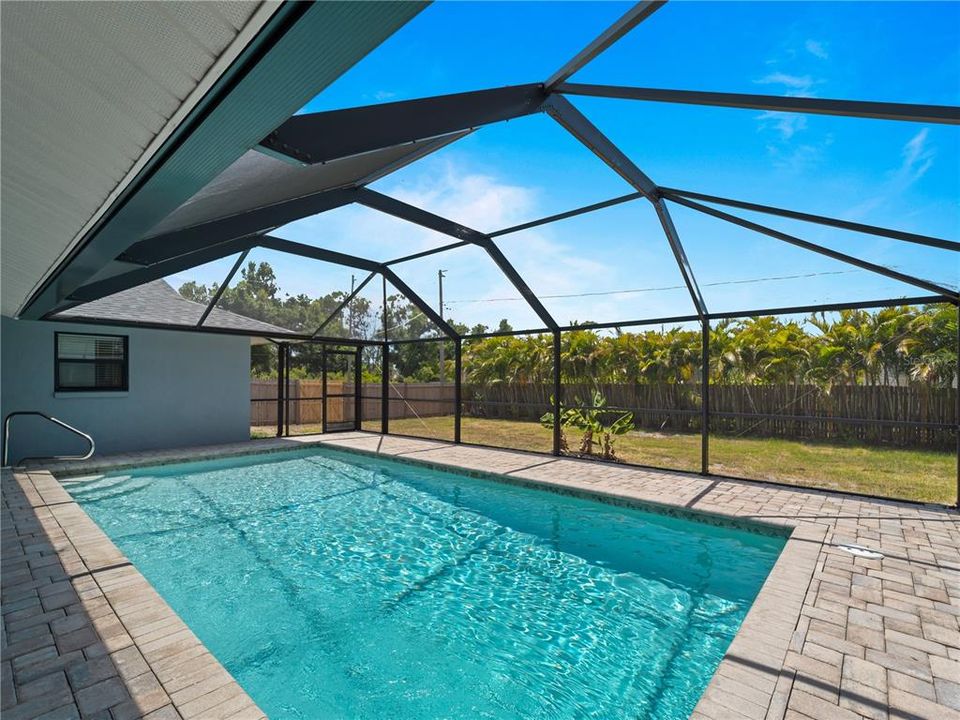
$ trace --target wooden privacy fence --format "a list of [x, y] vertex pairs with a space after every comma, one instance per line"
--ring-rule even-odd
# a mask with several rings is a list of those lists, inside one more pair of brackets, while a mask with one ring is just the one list
[[[812, 385], [760, 386], [756, 385], [710, 385], [711, 430], [725, 434], [755, 437], [778, 437], [790, 439], [852, 440], [873, 444], [892, 444], [907, 447], [929, 447], [947, 449], [955, 447], [957, 389], [916, 386], [834, 386], [828, 391]], [[598, 386], [565, 384], [563, 390], [564, 404], [570, 406], [591, 404], [594, 388], [600, 391], [609, 407], [633, 412], [635, 427], [644, 429], [699, 433], [701, 421], [701, 389], [699, 384], [602, 384]], [[551, 385], [503, 385], [481, 387], [463, 385], [464, 413], [492, 418], [535, 420], [550, 409]]]
[[[389, 418], [394, 419], [454, 415], [455, 388], [453, 384], [425, 383], [396, 383], [391, 386]], [[323, 411], [322, 392], [322, 380], [290, 380], [289, 424], [321, 424]], [[251, 380], [251, 426], [277, 425], [277, 380]], [[379, 382], [362, 384], [361, 404], [362, 420], [379, 420], [381, 416], [381, 386]], [[329, 423], [342, 422], [353, 418], [353, 400], [348, 398], [331, 398]], [[352, 393], [353, 383], [328, 381], [328, 394]]]
[[[828, 392], [811, 385], [710, 385], [711, 430], [722, 434], [793, 439], [856, 440], [864, 443], [949, 449], [955, 446], [957, 389], [916, 386], [833, 386]], [[699, 384], [603, 384], [598, 386], [566, 384], [563, 391], [566, 406], [591, 403], [594, 389], [599, 389], [610, 408], [632, 411], [636, 428], [681, 432], [699, 432], [701, 420], [701, 390]], [[543, 384], [500, 384], [483, 386], [464, 384], [462, 390], [464, 416], [535, 421], [551, 409], [552, 386]], [[451, 383], [399, 383], [391, 386], [390, 419], [453, 415], [455, 389]], [[322, 401], [294, 399], [321, 396], [320, 381], [291, 381], [290, 423], [321, 423]], [[272, 398], [274, 402], [252, 402], [252, 424], [276, 424], [276, 381], [252, 381], [251, 398]], [[380, 383], [363, 384], [363, 419], [380, 418]], [[330, 393], [342, 392], [342, 383], [328, 383]], [[331, 406], [331, 421], [335, 421], [336, 405]]]

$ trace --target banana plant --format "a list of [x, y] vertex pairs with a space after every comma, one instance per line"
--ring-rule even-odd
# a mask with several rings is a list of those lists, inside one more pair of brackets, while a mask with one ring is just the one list
[[[614, 447], [614, 438], [633, 429], [634, 415], [630, 412], [623, 412], [611, 423], [606, 423], [605, 418], [615, 411], [606, 409], [608, 401], [599, 390], [594, 390], [592, 398], [592, 402], [588, 405], [575, 398], [576, 407], [566, 407], [561, 403], [560, 421], [561, 431], [561, 452], [569, 453], [566, 437], [566, 431], [571, 428], [583, 433], [578, 451], [580, 455], [594, 455], [606, 460], [614, 461], [618, 459]], [[548, 412], [543, 415], [540, 420], [542, 426], [552, 430], [554, 426], [554, 413]], [[594, 450], [599, 444], [599, 451]]]

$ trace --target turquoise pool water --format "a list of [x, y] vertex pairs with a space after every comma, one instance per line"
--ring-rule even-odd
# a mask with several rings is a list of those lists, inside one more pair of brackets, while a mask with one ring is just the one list
[[66, 483], [70, 491], [271, 718], [467, 719], [686, 718], [695, 705], [784, 544], [783, 538], [723, 527], [330, 450], [309, 451], [153, 468]]

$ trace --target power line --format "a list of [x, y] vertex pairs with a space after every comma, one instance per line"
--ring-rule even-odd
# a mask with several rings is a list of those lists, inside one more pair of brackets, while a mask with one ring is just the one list
[[[797, 279], [803, 279], [820, 276], [834, 276], [862, 272], [858, 270], [844, 270], [779, 276], [772, 276], [739, 280], [723, 281], [711, 283], [701, 283], [701, 287], [712, 287], [728, 285], [738, 285], [774, 281]], [[617, 295], [634, 294], [681, 289], [685, 289], [684, 285], [669, 286], [603, 291], [563, 294], [539, 295], [540, 299], [563, 299]], [[459, 304], [522, 301], [520, 297], [505, 297], [462, 300], [445, 300], [447, 304]]]

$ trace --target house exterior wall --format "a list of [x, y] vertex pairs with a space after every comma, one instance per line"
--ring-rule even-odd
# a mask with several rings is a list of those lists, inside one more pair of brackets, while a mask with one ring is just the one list
[[[39, 410], [94, 436], [98, 454], [242, 441], [249, 438], [250, 399], [249, 338], [199, 333], [18, 320], [2, 317], [0, 331], [0, 407], [4, 416], [15, 410]], [[119, 334], [129, 337], [129, 390], [125, 392], [54, 392], [54, 332]], [[82, 451], [86, 442], [40, 418], [20, 417], [12, 420], [10, 462], [25, 456], [62, 454]]]

